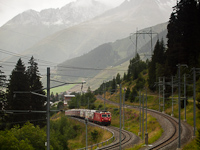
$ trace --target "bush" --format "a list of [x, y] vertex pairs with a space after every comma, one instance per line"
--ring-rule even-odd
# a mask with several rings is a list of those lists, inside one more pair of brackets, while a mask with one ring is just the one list
[[45, 131], [39, 128], [39, 126], [36, 126], [36, 127], [32, 124], [28, 122], [20, 128], [19, 126], [15, 126], [9, 130], [1, 131], [0, 134], [0, 149], [7, 149], [12, 150], [19, 149], [28, 150], [41, 149], [45, 149], [46, 133]]
[[97, 142], [99, 134], [97, 130], [95, 130], [91, 132], [91, 139], [93, 142]]

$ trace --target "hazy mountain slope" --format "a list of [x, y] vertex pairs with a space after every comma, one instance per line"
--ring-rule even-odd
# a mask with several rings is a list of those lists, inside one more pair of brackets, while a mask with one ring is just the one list
[[[107, 43], [99, 46], [90, 52], [79, 57], [68, 60], [58, 65], [57, 70], [57, 74], [62, 75], [62, 80], [69, 81], [74, 81], [81, 78], [86, 81], [92, 84], [89, 85], [94, 89], [98, 86], [98, 82], [92, 83], [95, 78], [104, 78], [105, 80], [110, 79], [119, 72], [123, 74], [127, 69], [129, 60], [134, 57], [135, 53], [136, 36], [133, 34], [131, 41], [129, 37], [118, 40], [112, 43]], [[151, 40], [149, 35], [139, 35], [138, 38], [138, 52], [141, 56], [141, 58], [146, 59], [150, 57], [151, 51]], [[153, 49], [157, 40], [163, 38], [166, 42], [167, 27], [167, 23], [163, 23], [152, 27], [153, 28], [147, 28], [139, 31], [140, 33], [148, 31], [152, 29], [153, 32], [158, 33], [158, 35], [153, 35], [152, 44], [153, 42]], [[98, 74], [102, 72], [102, 76]], [[114, 69], [114, 67], [121, 69]]]
[[[50, 60], [54, 62], [61, 62], [67, 59], [73, 58], [79, 56], [88, 52], [100, 45], [104, 43], [111, 42], [123, 38], [127, 36], [138, 28], [140, 29], [143, 28], [167, 21], [172, 11], [172, 4], [173, 0], [167, 0], [163, 1], [159, 0], [133, 0], [127, 1], [127, 0], [118, 7], [111, 10], [91, 20], [75, 26], [66, 29], [58, 32], [46, 38], [39, 42], [31, 48], [27, 50], [24, 54], [29, 55], [33, 55], [37, 58], [41, 59]], [[49, 57], [52, 53], [54, 57]]]
[[[12, 52], [19, 53], [29, 48], [47, 36], [52, 34], [58, 31], [66, 28], [80, 23], [93, 18], [109, 9], [110, 7], [104, 5], [96, 1], [92, 0], [87, 0], [87, 5], [85, 5], [85, 0], [78, 0], [75, 2], [70, 3], [59, 9], [51, 9], [53, 8], [43, 10], [39, 12], [33, 10], [29, 10], [17, 15], [0, 28], [0, 41], [1, 45], [0, 48]], [[0, 59], [1, 59], [9, 55], [1, 54]]]

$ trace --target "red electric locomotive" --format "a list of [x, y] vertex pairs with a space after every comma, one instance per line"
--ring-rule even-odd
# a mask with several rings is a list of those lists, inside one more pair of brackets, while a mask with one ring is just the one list
[[94, 122], [104, 125], [110, 125], [111, 123], [111, 113], [107, 111], [97, 111], [93, 113], [95, 114], [94, 115], [93, 122]]

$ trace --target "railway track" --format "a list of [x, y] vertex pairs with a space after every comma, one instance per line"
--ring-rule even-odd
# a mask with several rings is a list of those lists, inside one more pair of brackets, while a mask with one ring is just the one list
[[[120, 130], [122, 131], [121, 134], [121, 148], [123, 149], [127, 147], [132, 146], [134, 144], [140, 143], [138, 142], [140, 141], [139, 137], [138, 137], [132, 133], [125, 130]], [[112, 126], [107, 127], [115, 134], [115, 140], [110, 144], [103, 147], [99, 148], [99, 150], [118, 150], [120, 146], [119, 131], [120, 131], [119, 128], [114, 127]]]
[[[141, 148], [141, 150], [147, 150], [145, 149], [156, 150], [160, 149], [165, 150], [175, 150], [177, 149], [178, 135], [178, 120], [175, 118], [168, 115], [167, 114], [156, 111], [155, 110], [147, 109], [148, 113], [149, 113], [158, 120], [164, 131], [164, 132], [162, 135], [156, 142], [152, 143], [152, 145]], [[190, 140], [192, 136], [192, 129], [186, 123], [182, 121], [181, 124], [181, 143], [184, 144]], [[125, 107], [129, 108], [138, 109], [139, 111], [139, 108], [137, 107], [126, 105], [125, 106]], [[108, 100], [104, 100], [108, 103], [111, 103], [115, 105], [119, 105], [119, 104]], [[97, 98], [103, 99], [101, 96]]]
[[[162, 118], [162, 123], [160, 123], [163, 128], [164, 128], [164, 132], [162, 136], [155, 142], [150, 146], [145, 146], [147, 147], [140, 149], [143, 150], [148, 148], [148, 150], [153, 150], [166, 149], [175, 150], [177, 147], [178, 132], [178, 121], [174, 118], [166, 114], [161, 113], [153, 110], [148, 110], [148, 114], [149, 113], [157, 118]], [[167, 127], [166, 129], [166, 125], [167, 123]], [[173, 147], [173, 143], [175, 144]], [[156, 115], [158, 116], [155, 116]]]
[[[119, 140], [120, 129], [116, 127], [110, 126], [101, 126], [97, 124], [90, 122], [87, 123], [92, 126], [97, 126], [101, 128], [103, 128], [109, 131], [113, 134], [113, 137], [109, 140], [113, 140], [111, 141], [113, 142], [107, 145], [105, 144], [109, 142], [107, 141], [106, 141], [89, 146], [88, 145], [88, 150], [91, 150], [96, 148], [97, 146], [98, 148], [98, 150], [118, 150], [120, 146], [120, 138]], [[125, 130], [121, 130], [121, 148], [124, 149], [140, 142], [140, 138], [131, 132]], [[83, 123], [86, 122], [82, 119], [71, 117], [72, 118], [81, 122]], [[85, 150], [85, 148], [82, 148], [78, 150]]]

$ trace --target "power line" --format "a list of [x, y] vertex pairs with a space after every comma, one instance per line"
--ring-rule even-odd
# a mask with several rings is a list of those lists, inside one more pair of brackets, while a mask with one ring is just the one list
[[[0, 48], [0, 52], [3, 53], [17, 57], [22, 57], [20, 58], [28, 59], [28, 60], [32, 57], [30, 56], [31, 57], [24, 55], [23, 55], [13, 52], [11, 52], [7, 50]], [[55, 64], [53, 65], [57, 64], [57, 63], [45, 60], [37, 59], [35, 58], [33, 59], [39, 62], [44, 63]], [[1, 62], [6, 63], [8, 62], [2, 61], [0, 61]], [[13, 62], [9, 62], [7, 63], [11, 63]]]
[[[57, 66], [59, 67], [67, 69], [69, 68], [72, 69], [85, 70], [103, 70], [116, 71], [128, 71], [126, 70], [116, 70], [112, 69], [100, 68], [92, 68], [82, 67], [68, 66]], [[62, 71], [64, 70], [60, 70], [58, 71]]]
[[[78, 78], [76, 77], [85, 78], [89, 78], [102, 79], [108, 79], [106, 78], [95, 78], [95, 76], [91, 77], [92, 76], [73, 76], [75, 75], [71, 76], [73, 75], [69, 75], [55, 74], [50, 74], [56, 76], [56, 75], [60, 76], [64, 76]], [[45, 74], [45, 76], [46, 76], [46, 75]]]

